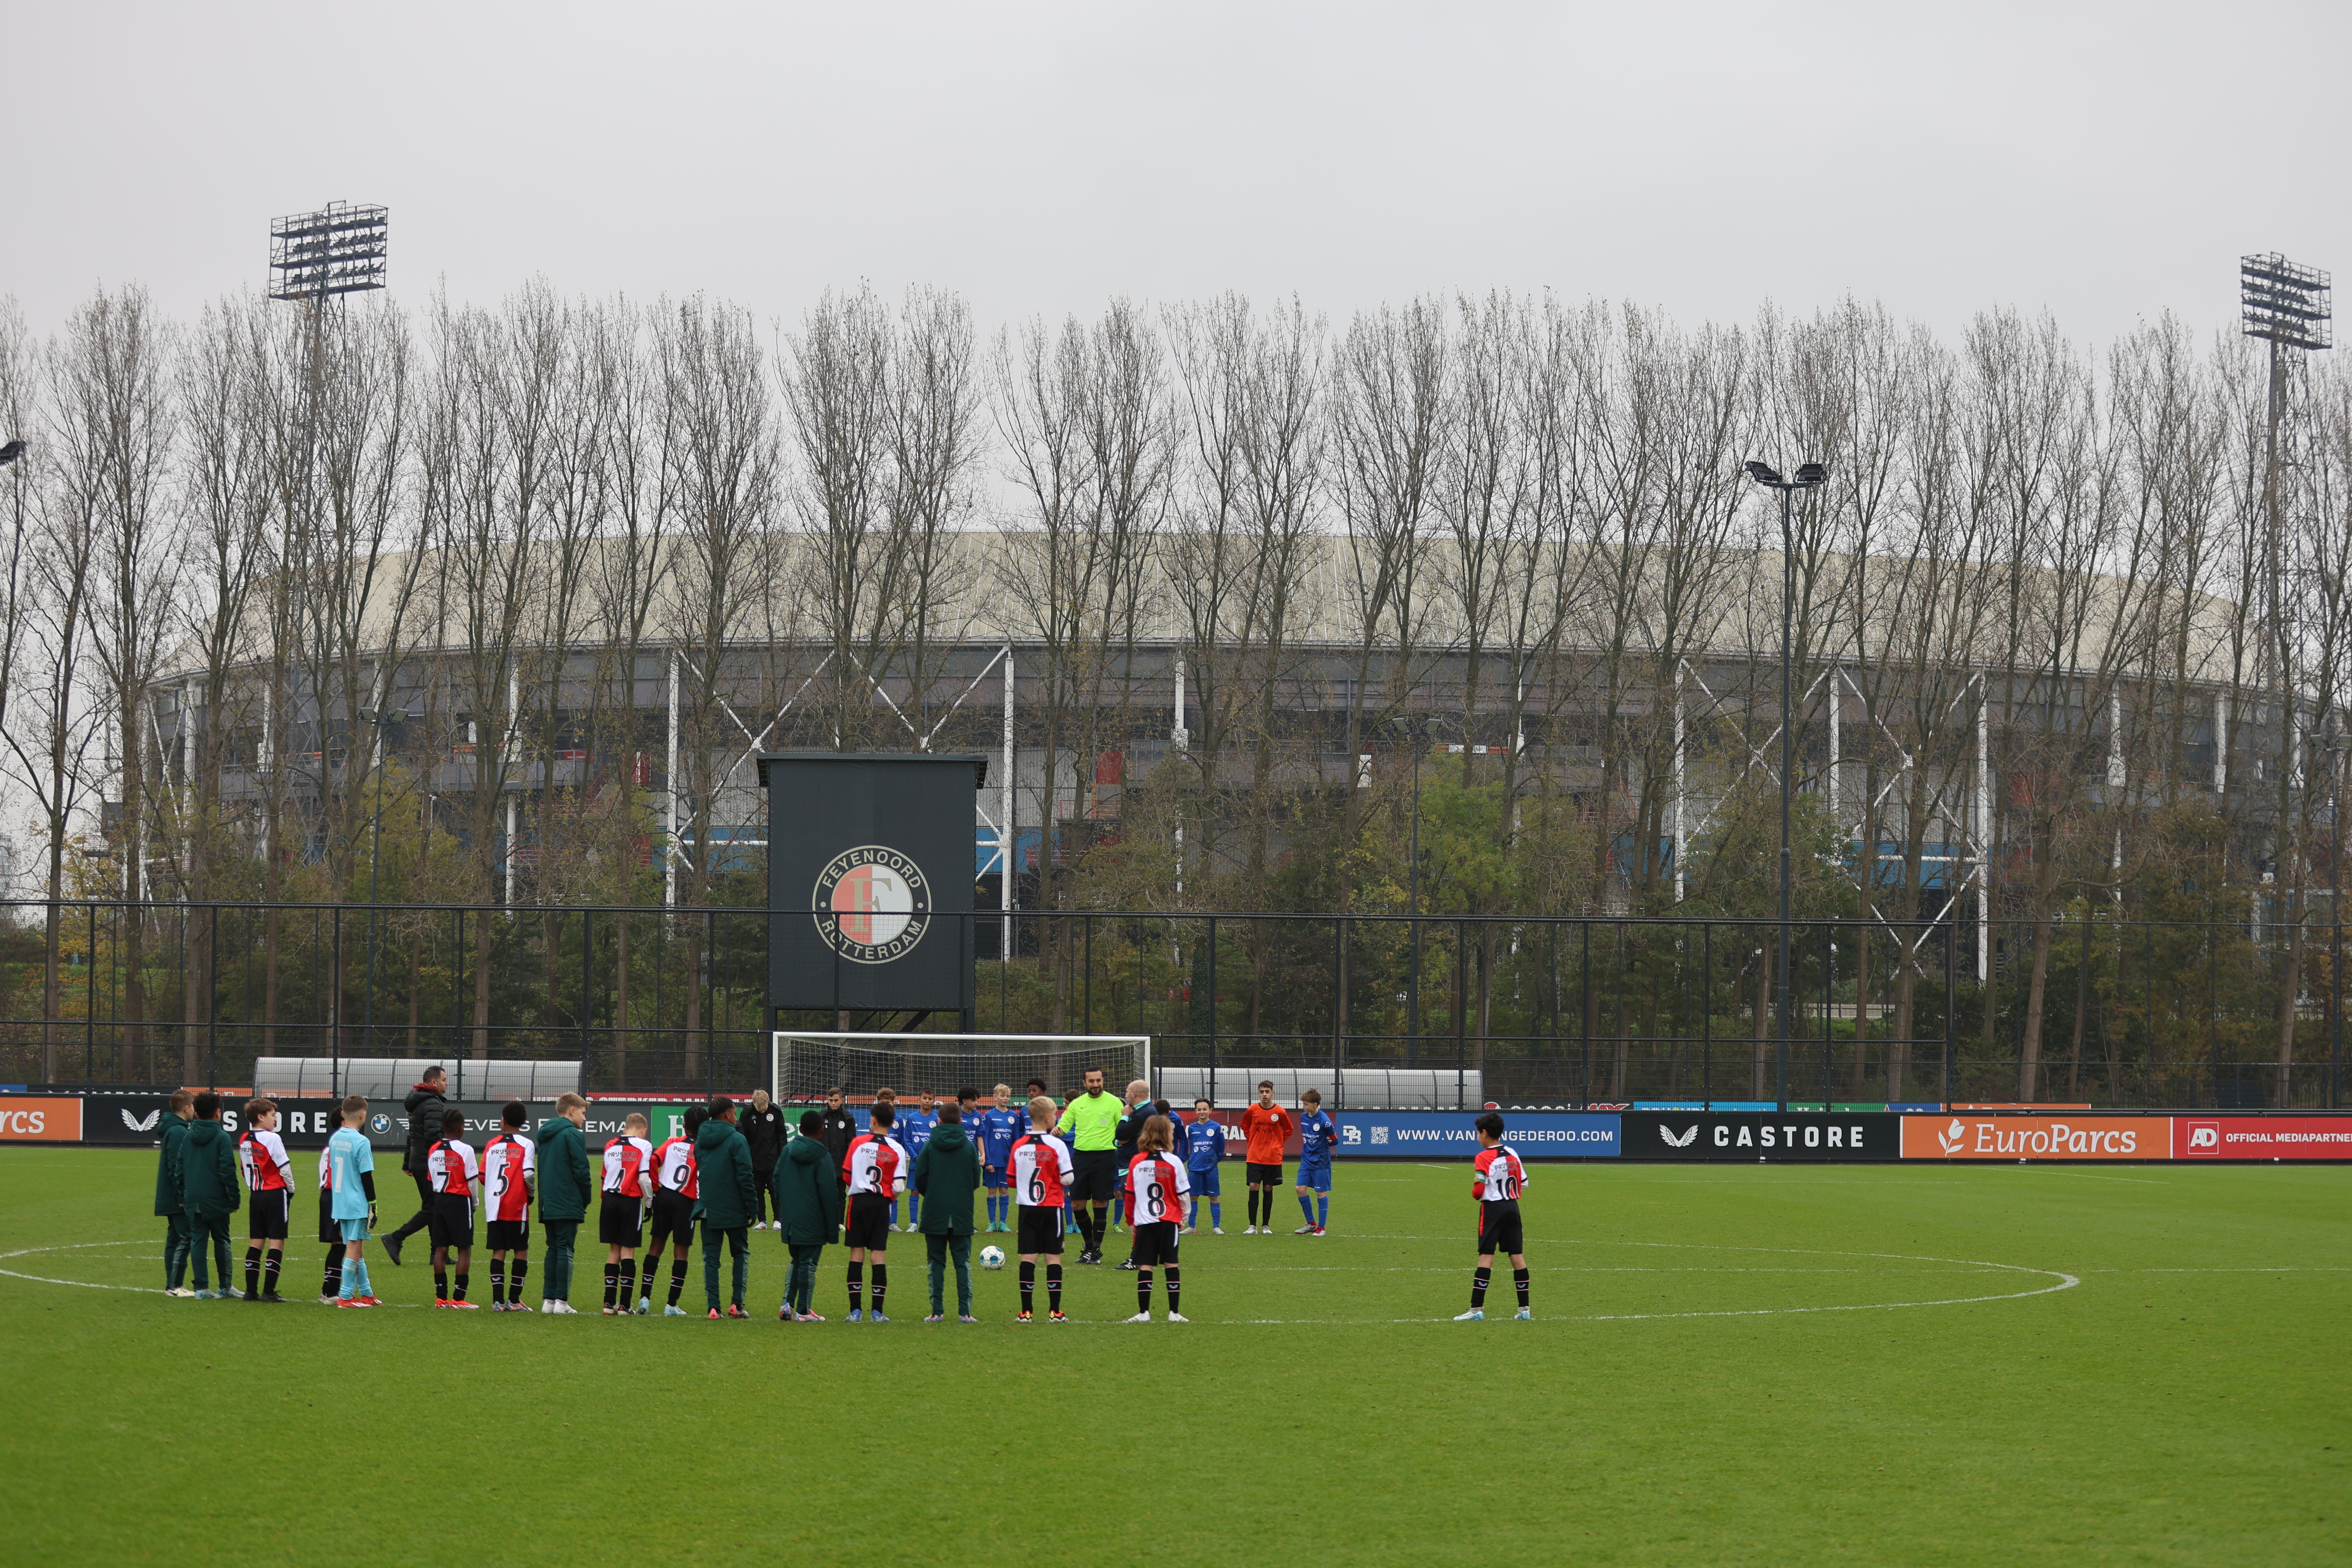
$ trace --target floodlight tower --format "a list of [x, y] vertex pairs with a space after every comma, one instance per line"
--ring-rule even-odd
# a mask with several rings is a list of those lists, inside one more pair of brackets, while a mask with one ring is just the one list
[[[2286, 514], [2291, 504], [2300, 511], [2311, 503], [2309, 356], [2331, 346], [2331, 280], [2327, 272], [2294, 264], [2276, 252], [2241, 257], [2242, 331], [2269, 343], [2268, 416], [2263, 494], [2260, 685], [2268, 689], [2278, 726], [2279, 763], [2270, 838], [2273, 892], [2299, 919], [2303, 917], [2305, 863], [2294, 796], [2302, 784], [2303, 737], [2295, 598], [2306, 563], [2294, 559], [2301, 532], [2291, 533]], [[2301, 984], [2294, 970], [2300, 927], [2284, 948], [2280, 1030], [2278, 1105], [2287, 1106], [2293, 1050], [2294, 1001]]]
[[2275, 252], [2241, 257], [2242, 333], [2269, 343], [2268, 419], [2264, 486], [2264, 556], [2262, 578], [2266, 604], [2263, 655], [2273, 681], [2286, 682], [2286, 575], [2285, 488], [2289, 471], [2302, 469], [2300, 409], [2305, 405], [2309, 354], [2331, 347], [2332, 290], [2329, 272], [2297, 265]]
[[[269, 298], [304, 305], [310, 341], [305, 414], [304, 468], [300, 526], [308, 527], [314, 520], [313, 489], [318, 418], [323, 390], [323, 342], [330, 308], [339, 313], [348, 295], [384, 289], [388, 239], [387, 209], [381, 205], [361, 206], [337, 202], [313, 212], [276, 218], [271, 226]], [[375, 926], [371, 910], [368, 937], [368, 987], [363, 1011], [372, 1030]], [[273, 758], [265, 756], [274, 804], [278, 784]], [[266, 716], [265, 733], [284, 733], [274, 712]], [[319, 714], [320, 763], [324, 762], [326, 712]], [[370, 902], [373, 903], [374, 868], [372, 858]], [[383, 730], [378, 721], [375, 748], [380, 752]], [[380, 828], [373, 856], [380, 855]]]

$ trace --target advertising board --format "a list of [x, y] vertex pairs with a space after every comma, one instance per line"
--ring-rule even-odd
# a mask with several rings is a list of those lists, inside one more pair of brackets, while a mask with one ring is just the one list
[[[1478, 1149], [1475, 1112], [1339, 1112], [1334, 1118], [1339, 1127], [1338, 1157], [1350, 1159], [1466, 1159]], [[1619, 1152], [1619, 1117], [1612, 1114], [1507, 1112], [1504, 1141], [1526, 1158], [1614, 1157]]]
[[2172, 1120], [2172, 1157], [2185, 1160], [2352, 1160], [2352, 1117], [2179, 1117]]
[[1902, 1152], [1906, 1159], [2116, 1161], [2166, 1160], [2172, 1157], [2170, 1118], [2144, 1116], [2001, 1115], [1956, 1113], [1943, 1116], [1903, 1118]]
[[1675, 1161], [1891, 1161], [1899, 1157], [1898, 1117], [1884, 1112], [1790, 1111], [1778, 1113], [1631, 1111], [1622, 1116], [1621, 1153], [1628, 1159]]
[[82, 1103], [79, 1098], [19, 1096], [12, 1095], [0, 1099], [0, 1142], [79, 1142], [82, 1131]]

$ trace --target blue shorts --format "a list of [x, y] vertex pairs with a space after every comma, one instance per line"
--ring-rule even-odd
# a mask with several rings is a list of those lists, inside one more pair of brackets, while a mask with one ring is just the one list
[[1196, 1196], [1221, 1197], [1220, 1177], [1217, 1165], [1213, 1163], [1203, 1168], [1188, 1168], [1188, 1181], [1192, 1194]]
[[344, 1243], [362, 1242], [367, 1239], [369, 1235], [368, 1222], [364, 1218], [357, 1219], [345, 1219], [339, 1222]]
[[1332, 1166], [1328, 1161], [1315, 1163], [1301, 1163], [1297, 1170], [1295, 1184], [1298, 1187], [1308, 1188], [1320, 1193], [1329, 1193], [1332, 1183]]
[[988, 1189], [1003, 1189], [1010, 1185], [1008, 1167], [984, 1167], [983, 1184]]

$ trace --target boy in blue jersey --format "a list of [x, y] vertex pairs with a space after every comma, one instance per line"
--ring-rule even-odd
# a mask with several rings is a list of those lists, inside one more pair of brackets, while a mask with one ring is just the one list
[[360, 1129], [369, 1104], [363, 1097], [351, 1094], [341, 1104], [341, 1128], [329, 1139], [328, 1152], [332, 1196], [331, 1214], [341, 1228], [346, 1252], [336, 1305], [344, 1308], [365, 1308], [381, 1305], [371, 1290], [362, 1247], [374, 1221], [376, 1205], [372, 1146]]
[[1184, 1155], [1193, 1207], [1187, 1233], [1197, 1234], [1199, 1206], [1204, 1199], [1208, 1202], [1213, 1234], [1223, 1235], [1221, 1220], [1221, 1187], [1219, 1171], [1224, 1145], [1224, 1128], [1215, 1120], [1210, 1100], [1197, 1098], [1192, 1117], [1184, 1128]]
[[1019, 1119], [1006, 1108], [1010, 1096], [1009, 1085], [997, 1085], [987, 1108], [965, 1110], [963, 1119], [969, 1133], [980, 1146], [986, 1205], [985, 1230], [992, 1232], [1010, 1229], [1012, 1198], [1007, 1170], [1011, 1144], [1020, 1132]]
[[1321, 1110], [1319, 1091], [1310, 1089], [1304, 1092], [1298, 1126], [1301, 1147], [1296, 1190], [1307, 1223], [1292, 1234], [1320, 1237], [1326, 1234], [1332, 1174], [1332, 1158], [1338, 1137], [1335, 1121]]
[[[897, 1111], [895, 1125], [899, 1141], [906, 1149], [909, 1162], [920, 1154], [939, 1123], [936, 1095], [929, 1089], [918, 1090], [916, 1110]], [[897, 1226], [897, 1204], [892, 1205], [892, 1226], [911, 1234], [919, 1228], [921, 1196], [910, 1188], [907, 1197], [908, 1223], [902, 1227]]]

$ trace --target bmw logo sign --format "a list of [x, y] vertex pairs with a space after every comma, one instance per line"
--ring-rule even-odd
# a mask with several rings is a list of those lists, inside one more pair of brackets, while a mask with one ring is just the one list
[[378, 1113], [370, 1118], [370, 1131], [379, 1134], [387, 1132], [391, 1126], [391, 1121], [387, 1114]]

